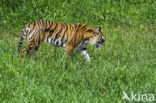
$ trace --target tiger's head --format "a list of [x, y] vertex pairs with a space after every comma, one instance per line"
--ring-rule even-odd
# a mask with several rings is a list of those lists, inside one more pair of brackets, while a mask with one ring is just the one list
[[96, 46], [97, 49], [102, 48], [104, 45], [105, 47], [105, 37], [104, 37], [102, 32], [101, 31], [101, 27], [98, 27], [95, 31], [94, 29], [93, 36], [92, 35], [89, 39], [89, 43], [94, 46]]

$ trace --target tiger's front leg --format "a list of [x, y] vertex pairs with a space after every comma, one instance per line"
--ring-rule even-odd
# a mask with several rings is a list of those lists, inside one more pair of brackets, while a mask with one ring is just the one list
[[66, 45], [64, 55], [64, 60], [67, 60], [68, 56], [74, 49], [74, 47], [70, 45]]
[[87, 50], [84, 50], [79, 52], [83, 55], [84, 55], [87, 62], [90, 62], [90, 57]]
[[90, 62], [90, 57], [87, 50], [87, 45], [81, 45], [77, 47], [76, 50], [81, 53], [81, 55], [85, 56], [86, 61], [89, 62]]

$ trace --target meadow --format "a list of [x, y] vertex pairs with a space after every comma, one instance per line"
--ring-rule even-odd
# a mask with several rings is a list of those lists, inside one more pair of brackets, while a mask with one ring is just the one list
[[[141, 102], [150, 103], [156, 103], [156, 6], [156, 0], [79, 0], [26, 0], [28, 1], [20, 0], [1, 0], [0, 3], [0, 67], [0, 103], [134, 103], [143, 103]], [[106, 39], [106, 44], [104, 48], [97, 50], [93, 46], [89, 45], [89, 49], [88, 51], [91, 57], [91, 63], [87, 63], [84, 57], [77, 52], [73, 52], [66, 62], [62, 58], [63, 48], [58, 48], [50, 44], [43, 43], [36, 55], [28, 55], [23, 63], [21, 61], [20, 54], [14, 55], [14, 53], [17, 49], [18, 44], [23, 28], [27, 23], [41, 19], [71, 24], [82, 23], [95, 27], [101, 26], [102, 30]], [[138, 99], [138, 95], [135, 98], [139, 101], [129, 100], [122, 100], [123, 94], [123, 90], [129, 97], [132, 91], [136, 94], [152, 94], [155, 96], [154, 101], [150, 101], [148, 97], [142, 101]], [[22, 48], [26, 47], [26, 40], [25, 42]]]

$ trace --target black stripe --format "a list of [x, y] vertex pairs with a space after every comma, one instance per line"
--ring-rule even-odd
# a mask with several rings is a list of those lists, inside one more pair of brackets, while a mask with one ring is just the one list
[[76, 44], [77, 33], [79, 29], [80, 26], [79, 26], [76, 31], [75, 33], [75, 37], [74, 41]]
[[69, 28], [71, 29], [71, 24], [69, 24]]
[[42, 26], [46, 23], [42, 20], [40, 21]]
[[90, 30], [85, 31], [90, 33], [94, 31], [92, 29], [88, 29]]
[[67, 27], [67, 35], [66, 33], [67, 37], [65, 41], [65, 44], [67, 42], [68, 38], [68, 25], [66, 25]]
[[[48, 42], [48, 38], [52, 36], [53, 33], [57, 27], [57, 25], [58, 27], [57, 22], [55, 26], [52, 30], [49, 31], [49, 35], [47, 36], [47, 40]], [[51, 25], [52, 25], [52, 24], [51, 23]]]
[[61, 41], [61, 43], [64, 38], [66, 31], [65, 31], [62, 37]]
[[94, 36], [91, 36], [86, 38], [82, 41], [85, 41]]
[[77, 27], [77, 25], [75, 25], [75, 30]]
[[67, 34], [67, 38], [65, 42], [67, 42], [68, 38], [68, 32]]
[[39, 25], [38, 26], [40, 25], [39, 21], [35, 22]]
[[37, 21], [41, 24], [42, 23], [41, 20]]
[[67, 38], [65, 41], [66, 44], [67, 40]]
[[30, 35], [31, 33], [34, 29], [36, 26], [36, 22], [31, 23], [33, 24], [33, 27], [29, 33]]
[[51, 40], [51, 44], [53, 44], [53, 37]]
[[45, 36], [45, 31], [47, 27], [47, 21], [45, 21], [45, 25], [44, 28], [45, 26], [44, 30], [44, 34]]
[[[67, 28], [68, 28], [67, 31], [67, 41], [69, 36], [70, 36], [69, 33], [71, 32], [68, 27], [68, 25], [70, 24], [67, 24]], [[70, 27], [70, 26], [69, 25], [69, 27]], [[68, 30], [69, 30], [69, 31], [68, 32]]]
[[62, 41], [61, 46], [63, 46], [63, 42]]
[[45, 33], [47, 26], [47, 21], [45, 21], [44, 25], [45, 23], [44, 28], [44, 29], [43, 33], [44, 31], [43, 35], [45, 39], [45, 35], [46, 31]]
[[64, 30], [65, 27], [65, 24], [62, 24]]
[[[36, 24], [36, 22], [34, 22], [33, 25], [33, 27], [31, 31], [35, 28]], [[30, 33], [31, 33], [31, 32], [30, 31]]]
[[53, 33], [56, 29], [58, 26], [57, 22], [55, 26], [52, 30], [49, 31], [49, 37], [51, 37]]
[[41, 22], [39, 21], [37, 21], [37, 22], [39, 26]]
[[62, 39], [63, 40], [66, 33], [68, 29], [67, 23], [66, 25], [65, 23], [66, 30], [65, 30], [62, 38], [61, 41], [62, 43]]
[[62, 26], [60, 30], [56, 35], [54, 41], [57, 39], [58, 39], [59, 35], [62, 31]]
[[82, 26], [82, 24], [79, 24], [79, 26]]
[[53, 24], [54, 23], [50, 24], [48, 21], [49, 25], [49, 28], [47, 28], [46, 27], [45, 32], [49, 31]]
[[82, 28], [82, 30], [85, 30], [87, 26], [85, 24]]
[[50, 25], [54, 23], [53, 22], [48, 21], [49, 26]]
[[26, 36], [28, 33], [28, 29], [26, 32]]
[[[66, 26], [66, 31], [64, 32], [68, 32], [68, 26], [69, 25], [65, 24]], [[68, 33], [66, 33], [67, 37], [65, 41], [64, 42], [66, 43], [68, 39]]]
[[47, 20], [45, 22], [47, 27]]
[[83, 51], [87, 50], [87, 47], [83, 47], [85, 48], [80, 48], [81, 51]]
[[[38, 45], [40, 44], [40, 35], [39, 34]], [[39, 33], [40, 34], [40, 33]]]
[[[34, 37], [37, 30], [36, 28], [34, 32], [31, 37], [30, 39], [29, 37], [29, 40], [33, 38]], [[28, 33], [30, 34], [32, 32]], [[33, 30], [32, 29], [32, 31], [33, 31]], [[29, 35], [29, 36], [30, 36], [31, 35]]]
[[60, 41], [57, 41], [56, 44], [58, 47], [58, 42]]
[[31, 23], [29, 23], [28, 26], [29, 27]]
[[72, 29], [71, 23], [70, 25], [69, 23], [70, 31], [70, 36], [72, 32], [71, 33]]
[[40, 24], [44, 24], [42, 20], [40, 20]]
[[43, 19], [42, 21], [43, 25], [45, 22]]
[[20, 39], [20, 41], [24, 40], [23, 35]]

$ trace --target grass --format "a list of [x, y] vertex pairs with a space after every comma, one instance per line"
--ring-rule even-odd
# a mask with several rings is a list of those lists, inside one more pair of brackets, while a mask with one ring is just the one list
[[[0, 103], [127, 103], [127, 100], [122, 100], [123, 91], [130, 95], [132, 91], [136, 94], [154, 94], [155, 100], [151, 102], [147, 101], [143, 101], [149, 103], [156, 102], [156, 36], [156, 12], [155, 8], [156, 2], [155, 0], [92, 0], [47, 0], [45, 3], [45, 0], [0, 0], [0, 16], [1, 20], [0, 25]], [[91, 59], [91, 63], [87, 63], [84, 57], [79, 54], [80, 53], [74, 52], [65, 63], [62, 59], [63, 48], [58, 48], [46, 43], [42, 44], [36, 56], [32, 55], [27, 56], [24, 63], [21, 61], [20, 54], [13, 55], [16, 50], [20, 38], [21, 32], [25, 24], [29, 22], [35, 21], [40, 19], [72, 24], [83, 23], [95, 27], [101, 26], [103, 32], [106, 38], [106, 46], [99, 50], [94, 50], [96, 49], [89, 44], [89, 52]], [[24, 43], [23, 48], [25, 47], [26, 43]], [[131, 103], [135, 101], [130, 101]]]
[[126, 103], [127, 101], [121, 99], [123, 95], [122, 92], [124, 91], [129, 94], [133, 91], [136, 93], [150, 93], [156, 95], [156, 88], [155, 90], [156, 82], [156, 46], [156, 35], [146, 29], [142, 29], [138, 27], [113, 27], [105, 26], [102, 31], [106, 34], [106, 46], [99, 50], [95, 50], [95, 48], [89, 45], [89, 51], [91, 58], [91, 63], [86, 63], [84, 58], [75, 51], [71, 57], [65, 62], [61, 60], [63, 48], [57, 48], [49, 44], [42, 44], [36, 56], [31, 55], [26, 57], [25, 63], [20, 62], [20, 58], [18, 55], [14, 56], [13, 53], [17, 48], [17, 44], [20, 39], [12, 35], [6, 34], [1, 35], [0, 40], [0, 55], [1, 53], [0, 62], [0, 102], [5, 103], [52, 103], [78, 103], [82, 102], [87, 103]]

